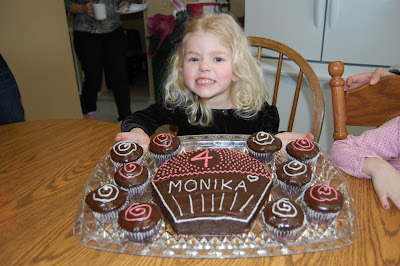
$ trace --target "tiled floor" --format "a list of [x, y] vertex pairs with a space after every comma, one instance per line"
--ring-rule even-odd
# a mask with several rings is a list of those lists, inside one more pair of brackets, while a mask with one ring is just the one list
[[[152, 99], [150, 99], [149, 82], [146, 76], [148, 74], [144, 73], [136, 76], [131, 86], [131, 111], [133, 112], [144, 109], [152, 103]], [[98, 98], [96, 116], [97, 120], [105, 121], [114, 123], [118, 123], [117, 119], [118, 117], [117, 108], [114, 100], [112, 91], [107, 90], [107, 89], [103, 87]], [[156, 133], [169, 132], [169, 126], [165, 125], [156, 130]]]
[[[148, 80], [145, 74], [141, 74], [136, 76], [131, 85], [131, 108], [132, 112], [144, 109], [151, 104], [149, 89], [149, 85]], [[98, 98], [97, 107], [96, 118], [97, 120], [106, 121], [114, 123], [118, 123], [117, 119], [118, 117], [117, 108], [113, 97], [113, 93], [105, 88], [103, 88]]]

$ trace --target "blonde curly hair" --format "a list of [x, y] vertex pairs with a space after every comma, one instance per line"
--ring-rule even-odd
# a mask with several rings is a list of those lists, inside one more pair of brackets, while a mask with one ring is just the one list
[[253, 119], [261, 109], [267, 99], [268, 95], [264, 80], [264, 76], [262, 71], [251, 52], [249, 43], [242, 29], [233, 17], [227, 14], [204, 14], [191, 19], [186, 25], [182, 40], [170, 58], [170, 67], [165, 81], [164, 104], [166, 108], [181, 108], [185, 110], [190, 124], [194, 125], [209, 126], [212, 122], [212, 109], [206, 106], [202, 99], [188, 89], [184, 83], [183, 70], [184, 46], [191, 33], [202, 32], [212, 32], [221, 38], [221, 41], [232, 50], [233, 73], [239, 78], [239, 81], [233, 82], [231, 87], [232, 101], [236, 115], [244, 119]]

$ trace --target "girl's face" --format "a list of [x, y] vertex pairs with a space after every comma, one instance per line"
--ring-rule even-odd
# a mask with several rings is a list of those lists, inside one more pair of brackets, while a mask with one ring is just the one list
[[220, 38], [212, 32], [199, 32], [197, 33], [191, 33], [184, 46], [184, 54], [183, 71], [184, 81], [187, 87], [194, 93], [206, 102], [207, 106], [216, 109], [226, 109], [231, 108], [232, 104], [231, 95], [231, 83], [238, 81], [238, 77], [233, 74], [232, 50], [223, 44]]

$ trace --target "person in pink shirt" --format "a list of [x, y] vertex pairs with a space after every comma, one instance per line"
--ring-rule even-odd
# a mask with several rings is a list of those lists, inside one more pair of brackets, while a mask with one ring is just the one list
[[[359, 136], [354, 136], [350, 135], [344, 140], [335, 141], [330, 152], [330, 156], [340, 169], [348, 174], [356, 177], [372, 179], [374, 188], [384, 209], [390, 209], [388, 197], [396, 207], [400, 210], [400, 115], [388, 121], [384, 124], [377, 128], [365, 131]], [[372, 85], [376, 84], [380, 78], [384, 76], [398, 74], [396, 71], [390, 72], [379, 67], [375, 72], [368, 73], [364, 73], [352, 76], [347, 79], [347, 90], [355, 88], [368, 82]]]

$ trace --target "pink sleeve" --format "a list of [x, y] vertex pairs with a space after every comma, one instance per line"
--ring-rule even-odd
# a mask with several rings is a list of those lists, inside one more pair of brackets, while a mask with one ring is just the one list
[[334, 141], [330, 154], [331, 158], [337, 165], [340, 168], [345, 172], [353, 176], [364, 178], [371, 178], [371, 177], [362, 173], [361, 169], [365, 158], [376, 157], [389, 161], [394, 158], [398, 158], [400, 153], [400, 117], [396, 117], [383, 125], [375, 129], [365, 131], [361, 136], [353, 136], [349, 135], [345, 140]]

